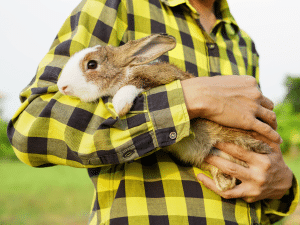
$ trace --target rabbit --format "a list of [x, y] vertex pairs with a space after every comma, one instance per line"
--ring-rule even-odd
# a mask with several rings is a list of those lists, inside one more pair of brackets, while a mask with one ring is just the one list
[[[171, 64], [164, 62], [153, 62], [163, 54], [173, 49], [176, 45], [176, 41], [174, 37], [164, 34], [153, 34], [144, 38], [128, 42], [120, 47], [106, 46], [96, 46], [85, 49], [74, 54], [69, 60], [63, 69], [57, 84], [59, 91], [63, 94], [77, 97], [86, 102], [92, 102], [104, 96], [111, 96], [113, 105], [116, 112], [120, 117], [125, 115], [130, 109], [134, 100], [141, 92], [157, 86], [169, 83], [175, 80], [182, 80], [193, 78], [193, 74], [181, 70], [177, 67]], [[246, 163], [239, 160], [213, 147], [217, 142], [227, 142], [236, 144], [248, 150], [264, 154], [270, 153], [271, 149], [268, 145], [258, 140], [251, 136], [252, 132], [222, 126], [209, 120], [199, 118], [191, 120], [191, 130], [195, 133], [164, 149], [186, 164], [210, 171], [218, 189], [222, 191], [231, 189], [237, 185], [237, 179], [223, 173], [218, 169], [203, 161], [210, 154], [219, 156], [237, 163], [245, 167], [248, 167]]]

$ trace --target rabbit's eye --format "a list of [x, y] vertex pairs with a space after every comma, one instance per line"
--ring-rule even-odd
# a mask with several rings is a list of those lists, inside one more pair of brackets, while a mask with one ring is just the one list
[[97, 63], [95, 60], [90, 60], [87, 65], [87, 68], [90, 69], [96, 69], [98, 64]]

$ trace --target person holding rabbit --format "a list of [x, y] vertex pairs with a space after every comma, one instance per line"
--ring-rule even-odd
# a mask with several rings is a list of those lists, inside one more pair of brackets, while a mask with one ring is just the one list
[[[283, 161], [279, 145], [281, 140], [276, 130], [276, 115], [272, 112], [273, 103], [260, 93], [257, 85], [258, 77], [258, 56], [253, 41], [237, 24], [230, 12], [226, 0], [106, 0], [84, 0], [74, 10], [62, 27], [53, 43], [49, 52], [40, 64], [36, 76], [21, 94], [22, 105], [10, 122], [8, 128], [8, 135], [16, 153], [20, 160], [31, 166], [40, 167], [59, 165], [87, 168], [95, 187], [95, 196], [89, 224], [269, 224], [294, 212], [298, 199], [298, 184], [291, 171]], [[66, 87], [58, 91], [57, 82], [69, 58], [81, 50], [98, 45], [122, 46], [129, 41], [139, 39], [155, 33], [166, 33], [174, 37], [177, 43], [176, 47], [159, 58], [193, 74], [194, 78], [173, 81], [167, 84], [152, 88], [138, 95], [128, 113], [120, 117], [113, 106], [111, 97], [104, 97], [88, 102], [62, 94], [67, 91]], [[215, 156], [207, 158], [206, 162], [241, 181], [235, 188], [225, 191], [220, 191], [211, 179], [210, 174], [198, 168], [185, 165], [162, 149], [177, 143], [193, 134], [190, 129], [190, 119], [204, 118], [225, 126], [253, 131], [254, 136], [268, 144], [272, 149], [271, 153], [266, 155], [248, 151], [236, 145], [227, 143], [217, 143], [215, 147], [248, 164], [247, 168]], [[110, 74], [116, 74], [115, 68], [111, 66], [103, 79], [110, 79]], [[91, 73], [84, 81], [92, 84], [95, 74]], [[109, 59], [105, 53], [105, 57], [99, 57], [100, 65]], [[130, 61], [126, 54], [129, 50], [124, 52], [123, 62]], [[90, 63], [89, 67], [94, 68], [96, 63]], [[90, 88], [90, 92], [98, 91]], [[152, 48], [151, 44], [145, 48]], [[71, 77], [76, 82], [81, 82]]]

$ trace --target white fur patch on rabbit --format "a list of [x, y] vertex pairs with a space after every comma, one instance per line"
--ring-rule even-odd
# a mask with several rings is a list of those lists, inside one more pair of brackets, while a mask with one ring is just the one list
[[140, 93], [144, 91], [144, 89], [140, 89], [135, 86], [131, 85], [127, 85], [119, 89], [115, 95], [114, 96], [112, 100], [113, 105], [118, 115], [122, 115], [124, 111], [128, 111], [127, 108], [131, 108], [132, 105], [134, 100]]
[[70, 59], [64, 68], [61, 74], [60, 78], [57, 83], [60, 92], [64, 94], [79, 97], [82, 101], [87, 102], [95, 101], [98, 97], [100, 92], [99, 87], [92, 82], [87, 82], [81, 69], [79, 63], [84, 57], [86, 54], [97, 51], [96, 47], [87, 48], [79, 52], [74, 54]]

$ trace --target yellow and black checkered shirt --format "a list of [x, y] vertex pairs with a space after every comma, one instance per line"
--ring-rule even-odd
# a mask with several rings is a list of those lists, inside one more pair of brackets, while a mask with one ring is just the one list
[[240, 29], [230, 13], [226, 0], [217, 1], [215, 6], [217, 21], [211, 33], [207, 34], [200, 25], [198, 12], [185, 0], [83, 0], [67, 19], [55, 39], [49, 51], [39, 65], [36, 76], [21, 94], [22, 105], [9, 123], [8, 134], [16, 154], [20, 160], [31, 166], [38, 167], [57, 165], [64, 165], [87, 168], [95, 187], [95, 195], [89, 224], [131, 225], [162, 224], [178, 225], [191, 224], [268, 224], [292, 213], [298, 201], [297, 181], [281, 200], [266, 200], [249, 204], [240, 199], [225, 200], [203, 186], [197, 181], [196, 174], [204, 172], [199, 169], [181, 165], [178, 161], [160, 149], [177, 142], [190, 134], [190, 123], [179, 80], [153, 89], [139, 96], [129, 114], [122, 118], [118, 118], [113, 108], [110, 96], [93, 103], [84, 103], [79, 100], [59, 93], [56, 83], [63, 68], [71, 55], [87, 47], [97, 45], [121, 45], [131, 40], [142, 38], [152, 33], [166, 33], [175, 37], [178, 43], [175, 49], [163, 55], [162, 59], [192, 73], [196, 76], [235, 75], [252, 75], [258, 80], [258, 56], [253, 42], [245, 32]]

